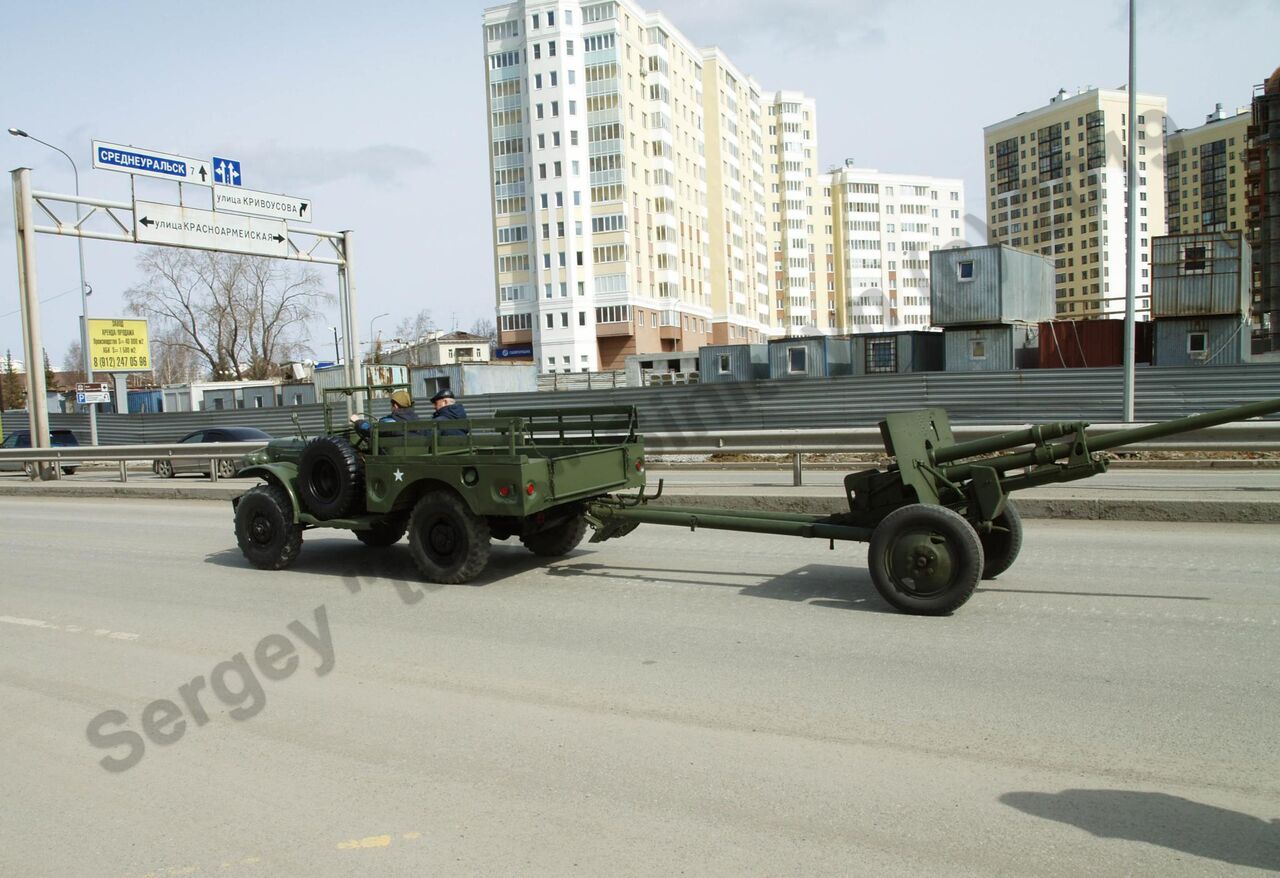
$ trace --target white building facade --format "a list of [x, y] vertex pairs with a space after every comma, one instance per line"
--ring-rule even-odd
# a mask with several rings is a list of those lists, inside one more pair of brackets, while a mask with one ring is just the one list
[[930, 309], [929, 252], [938, 249], [967, 246], [963, 236], [964, 186], [960, 179], [888, 173], [847, 165], [823, 176], [823, 186], [829, 188], [837, 289], [844, 295], [842, 324], [845, 332], [858, 333], [928, 329]]

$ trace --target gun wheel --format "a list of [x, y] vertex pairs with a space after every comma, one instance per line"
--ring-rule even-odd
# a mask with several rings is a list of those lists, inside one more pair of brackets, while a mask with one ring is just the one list
[[993, 579], [1011, 567], [1018, 556], [1023, 542], [1023, 526], [1020, 514], [1012, 501], [1006, 501], [1004, 509], [992, 523], [992, 530], [980, 536], [983, 548], [984, 562], [982, 573], [982, 579]]
[[409, 537], [411, 553], [420, 572], [428, 581], [440, 583], [467, 583], [484, 570], [489, 560], [491, 534], [486, 520], [476, 515], [459, 496], [443, 490], [426, 493], [414, 507], [409, 525]]
[[902, 612], [919, 615], [947, 615], [962, 605], [973, 595], [984, 567], [983, 547], [974, 528], [958, 513], [940, 506], [913, 504], [893, 511], [881, 521], [872, 534], [868, 556], [869, 571], [876, 589], [887, 602]]
[[545, 530], [530, 534], [520, 536], [522, 544], [534, 554], [544, 557], [561, 557], [567, 554], [581, 542], [585, 535], [587, 524], [583, 514], [577, 513]]

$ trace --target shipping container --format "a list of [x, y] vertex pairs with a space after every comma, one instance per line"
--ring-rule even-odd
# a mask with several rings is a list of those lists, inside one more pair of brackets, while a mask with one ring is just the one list
[[1154, 237], [1152, 243], [1151, 312], [1153, 319], [1210, 316], [1232, 316], [1248, 314], [1251, 301], [1252, 268], [1250, 246], [1239, 230]]
[[[1088, 368], [1123, 366], [1124, 321], [1115, 319], [1096, 319], [1092, 320], [1042, 322], [1039, 326], [1039, 352], [1038, 359], [1040, 368]], [[1135, 323], [1135, 363], [1151, 363], [1153, 324], [1145, 321]]]
[[698, 349], [700, 378], [702, 383], [739, 382], [767, 379], [769, 375], [769, 346], [765, 344], [744, 344], [707, 345]]
[[[398, 364], [366, 364], [363, 368], [363, 376], [357, 383], [361, 386], [373, 386], [395, 384], [409, 384], [409, 367]], [[326, 368], [315, 368], [313, 375], [313, 382], [316, 388], [318, 401], [323, 401], [322, 394], [325, 389], [348, 386], [345, 366], [335, 366]], [[388, 395], [380, 390], [374, 394], [375, 398]]]
[[532, 362], [515, 362], [500, 360], [488, 363], [467, 363], [414, 367], [410, 368], [412, 395], [416, 401], [427, 400], [440, 390], [448, 388], [460, 399], [464, 397], [501, 393], [532, 393], [538, 390], [538, 369]]
[[768, 342], [769, 358], [769, 376], [774, 379], [799, 378], [816, 378], [852, 375], [851, 361], [852, 347], [849, 337], [811, 336], [773, 339]]
[[998, 372], [1037, 367], [1039, 358], [1038, 343], [1039, 325], [1019, 324], [1018, 325], [982, 326], [948, 329], [944, 331], [945, 367], [946, 372]]
[[1154, 365], [1165, 367], [1180, 366], [1239, 365], [1251, 362], [1250, 329], [1247, 315], [1233, 317], [1165, 318], [1155, 321]]
[[942, 371], [945, 365], [945, 350], [943, 334], [939, 332], [917, 331], [894, 332], [858, 334], [851, 337], [852, 348], [851, 365], [853, 374], [874, 374]]
[[[629, 355], [624, 358], [624, 369], [627, 386], [637, 387], [668, 383], [698, 383], [699, 355], [696, 351], [676, 351]], [[660, 376], [673, 376], [666, 379]]]
[[988, 245], [932, 251], [930, 255], [930, 323], [938, 327], [1033, 323], [1052, 319], [1055, 313], [1054, 296], [1054, 269], [1052, 261], [1038, 254], [1027, 253], [1004, 245]]

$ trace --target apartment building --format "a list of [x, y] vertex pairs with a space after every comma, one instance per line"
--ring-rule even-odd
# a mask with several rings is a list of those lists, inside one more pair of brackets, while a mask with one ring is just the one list
[[960, 179], [886, 173], [847, 163], [823, 177], [826, 220], [834, 226], [831, 235], [831, 285], [841, 299], [835, 311], [842, 332], [858, 333], [928, 328], [930, 311], [930, 251], [966, 245], [963, 226], [964, 188]]
[[1251, 115], [1250, 107], [1241, 107], [1233, 114], [1226, 113], [1219, 103], [1203, 125], [1190, 129], [1179, 129], [1168, 134], [1166, 140], [1166, 206], [1168, 233], [1172, 235], [1216, 231], [1234, 231], [1246, 228], [1245, 178], [1248, 131]]
[[[1006, 244], [1053, 258], [1055, 266], [1055, 304], [1058, 319], [1122, 317], [1126, 307], [1125, 226], [1127, 93], [1123, 90], [1089, 89], [1070, 96], [1061, 90], [1049, 103], [984, 128], [984, 150], [987, 175], [986, 210], [989, 243]], [[1150, 299], [1150, 240], [1166, 231], [1165, 164], [1164, 141], [1167, 100], [1161, 96], [1139, 95], [1137, 127], [1139, 290], [1134, 294], [1139, 319], [1148, 319]]]
[[703, 84], [710, 252], [709, 256], [712, 305], [712, 343], [760, 343], [769, 337], [771, 324], [768, 267], [770, 259], [770, 240], [766, 231], [763, 119], [764, 107], [760, 85], [743, 73], [717, 48], [703, 50]]
[[711, 339], [712, 325], [701, 52], [660, 14], [648, 13], [626, 0], [582, 3], [544, 0], [509, 4], [484, 12], [484, 29], [499, 342], [503, 346], [531, 345], [540, 371], [591, 371], [623, 368], [625, 357], [632, 353], [695, 349]]
[[776, 331], [791, 335], [809, 335], [839, 331], [837, 302], [839, 298], [827, 280], [825, 228], [822, 187], [817, 169], [817, 121], [815, 101], [796, 91], [776, 91], [765, 96], [765, 125], [768, 235], [773, 297], [773, 325]]
[[1248, 131], [1247, 184], [1248, 236], [1253, 249], [1254, 283], [1253, 311], [1258, 324], [1256, 334], [1260, 353], [1280, 351], [1280, 67], [1263, 83], [1255, 87], [1251, 108], [1252, 119]]

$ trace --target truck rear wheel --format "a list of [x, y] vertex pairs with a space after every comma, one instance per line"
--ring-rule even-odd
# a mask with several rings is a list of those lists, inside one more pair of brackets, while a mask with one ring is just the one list
[[303, 509], [322, 520], [342, 517], [351, 511], [364, 491], [364, 472], [363, 463], [353, 446], [342, 436], [321, 436], [308, 443], [299, 458], [297, 489], [299, 501]]
[[302, 527], [293, 521], [293, 508], [289, 497], [283, 488], [276, 485], [257, 485], [241, 496], [235, 508], [235, 529], [238, 544], [247, 560], [260, 569], [278, 570], [288, 567], [298, 557], [302, 542]]
[[521, 543], [534, 554], [545, 557], [563, 557], [581, 542], [586, 532], [587, 523], [582, 513], [576, 513], [567, 519], [549, 528], [530, 534], [521, 536]]
[[918, 615], [946, 615], [963, 605], [976, 590], [984, 565], [983, 547], [974, 528], [959, 514], [944, 507], [913, 503], [895, 510], [884, 518], [873, 531], [868, 554], [868, 565], [874, 585], [884, 599], [900, 611]]
[[366, 546], [380, 548], [395, 545], [404, 535], [408, 527], [408, 513], [397, 513], [377, 522], [372, 528], [365, 530], [353, 530], [354, 535]]
[[425, 494], [414, 507], [409, 525], [410, 549], [419, 571], [428, 581], [451, 584], [468, 582], [484, 570], [488, 563], [490, 548], [490, 532], [487, 521], [474, 513], [459, 496], [446, 491], [436, 490]]

